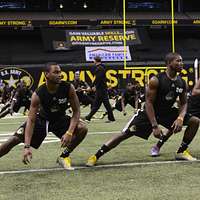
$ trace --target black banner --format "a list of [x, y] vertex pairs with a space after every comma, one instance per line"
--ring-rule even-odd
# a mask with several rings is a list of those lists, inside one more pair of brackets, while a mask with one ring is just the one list
[[[108, 29], [106, 30], [66, 30], [66, 39], [70, 47], [71, 46], [79, 45], [86, 46], [123, 46], [124, 44], [124, 34], [122, 29]], [[127, 29], [126, 32], [126, 37], [125, 37], [127, 46], [128, 45], [132, 45], [141, 44], [140, 38], [137, 29]]]
[[[139, 83], [143, 88], [151, 76], [155, 75], [165, 70], [164, 65], [148, 65], [138, 66], [128, 65], [126, 69], [124, 69], [123, 65], [113, 65], [106, 65], [107, 70], [106, 75], [108, 82], [106, 83], [113, 87], [120, 87], [118, 88], [124, 87], [125, 84], [120, 83], [126, 83], [129, 79], [133, 79], [139, 82]], [[43, 66], [41, 65], [37, 67], [35, 66], [25, 66], [0, 66], [0, 78], [5, 83], [15, 88], [17, 83], [21, 80], [24, 80], [27, 85], [34, 90], [36, 88], [45, 82], [45, 77], [42, 71]], [[94, 81], [95, 77], [91, 70], [92, 66], [87, 65], [77, 66], [73, 66], [61, 65], [62, 70], [63, 80], [71, 81], [74, 80], [74, 75], [75, 71], [80, 70], [80, 76], [81, 80], [86, 81], [90, 84]], [[193, 64], [186, 64], [181, 74], [183, 78], [188, 84], [191, 90], [194, 85], [194, 71]]]
[[[0, 27], [86, 27], [90, 26], [109, 27], [109, 26], [116, 27], [123, 27], [123, 23], [124, 23], [123, 19], [116, 19], [96, 20], [45, 20], [22, 20], [18, 19], [20, 20], [0, 20]], [[171, 18], [167, 19], [163, 19], [157, 18], [159, 19], [154, 18], [156, 19], [126, 19], [126, 26], [130, 28], [130, 27], [141, 26], [158, 26], [163, 25], [170, 26], [172, 22]], [[199, 26], [200, 24], [200, 19], [175, 19], [174, 22], [175, 26]]]

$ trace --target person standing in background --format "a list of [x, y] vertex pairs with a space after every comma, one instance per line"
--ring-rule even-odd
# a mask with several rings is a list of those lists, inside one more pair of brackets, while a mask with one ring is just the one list
[[108, 114], [108, 121], [106, 122], [111, 122], [115, 121], [115, 120], [110, 102], [109, 103], [109, 98], [107, 89], [106, 78], [106, 73], [105, 66], [102, 64], [101, 59], [101, 58], [97, 56], [97, 57], [94, 58], [94, 63], [96, 67], [95, 70], [95, 75], [96, 77], [94, 83], [93, 81], [93, 85], [92, 89], [95, 90], [95, 99], [92, 108], [90, 112], [86, 117], [85, 115], [85, 120], [90, 121], [92, 117], [98, 110], [102, 104], [103, 103], [105, 107]]

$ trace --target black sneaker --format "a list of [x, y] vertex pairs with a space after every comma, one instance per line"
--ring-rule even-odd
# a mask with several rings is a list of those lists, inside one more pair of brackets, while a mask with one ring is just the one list
[[86, 122], [90, 122], [92, 120], [90, 120], [86, 117], [85, 117], [82, 119]]

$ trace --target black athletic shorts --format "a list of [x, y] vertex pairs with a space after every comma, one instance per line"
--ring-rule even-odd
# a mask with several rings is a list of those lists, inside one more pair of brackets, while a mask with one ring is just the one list
[[[59, 138], [61, 138], [63, 134], [65, 134], [68, 129], [70, 123], [70, 119], [72, 119], [68, 116], [64, 116], [59, 119], [56, 119], [55, 122], [48, 121], [42, 118], [38, 115], [37, 116], [34, 129], [33, 132], [33, 134], [31, 142], [31, 146], [37, 149], [37, 147], [38, 149], [44, 140], [48, 132], [52, 132], [54, 134]], [[24, 122], [17, 130], [14, 135], [20, 138], [21, 142], [24, 142], [24, 131], [26, 126], [26, 122]]]
[[188, 109], [188, 113], [189, 113], [193, 116], [198, 117], [200, 120], [200, 109], [196, 108], [198, 109], [194, 109], [192, 110]]
[[[125, 133], [130, 133], [136, 136], [140, 137], [147, 140], [152, 132], [152, 126], [149, 120], [145, 110], [138, 110], [138, 111], [129, 121], [124, 128], [123, 127], [122, 133], [127, 134]], [[161, 113], [156, 115], [157, 122], [161, 125], [168, 129], [171, 129], [171, 127], [174, 122], [177, 118], [179, 114], [178, 109], [174, 107], [170, 109], [172, 110], [168, 110], [167, 113]], [[189, 120], [192, 116], [193, 115], [187, 114], [186, 113], [183, 124], [186, 125], [187, 125]]]

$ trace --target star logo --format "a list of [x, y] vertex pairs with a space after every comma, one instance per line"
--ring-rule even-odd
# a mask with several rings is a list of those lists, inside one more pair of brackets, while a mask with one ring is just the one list
[[12, 75], [11, 75], [9, 80], [3, 80], [9, 85], [7, 86], [16, 88], [16, 84], [19, 80], [18, 79], [14, 79]]
[[8, 67], [6, 68], [0, 69], [0, 80], [4, 80], [2, 81], [7, 84], [9, 87], [13, 87], [16, 88], [18, 83], [21, 81], [25, 82], [25, 83], [30, 89], [33, 85], [33, 81], [34, 83], [33, 77], [28, 72], [23, 69], [15, 67]]

